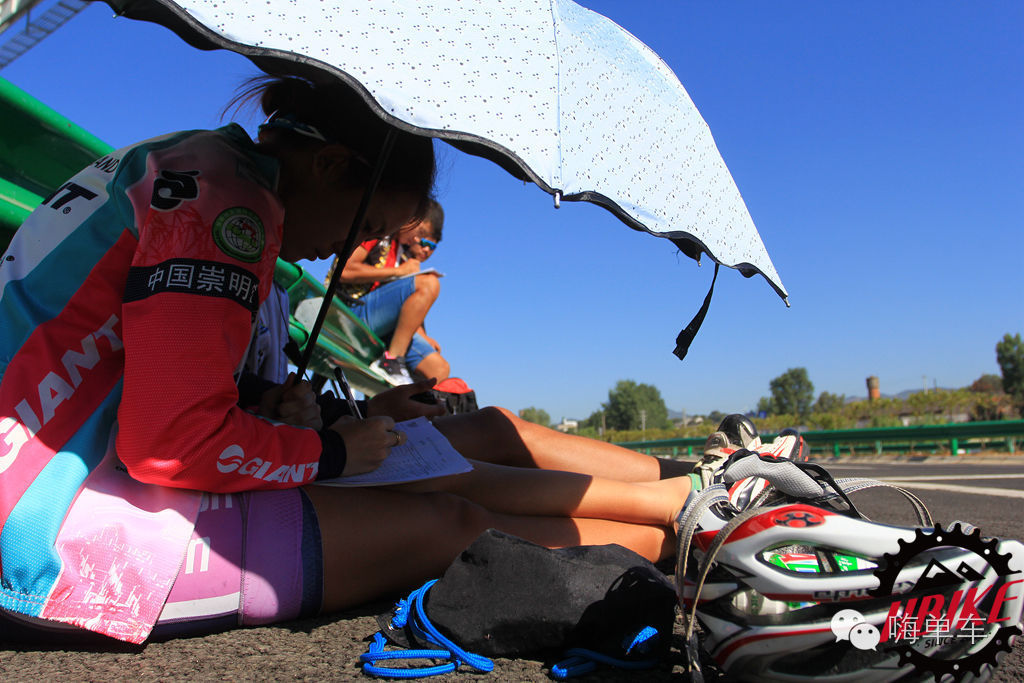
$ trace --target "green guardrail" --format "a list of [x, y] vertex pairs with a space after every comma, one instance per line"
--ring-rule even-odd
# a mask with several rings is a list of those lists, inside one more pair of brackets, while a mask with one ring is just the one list
[[[350, 384], [370, 397], [391, 386], [368, 366], [384, 353], [385, 345], [339, 298], [335, 297], [326, 317], [309, 364], [310, 370], [324, 377], [333, 378], [335, 367], [342, 367]], [[290, 338], [304, 351], [316, 316], [326, 293], [326, 286], [300, 267], [278, 259], [275, 270], [275, 281], [284, 288], [288, 295], [291, 318], [289, 329]]]
[[90, 163], [110, 152], [112, 147], [4, 79], [0, 78], [0, 252], [5, 250], [14, 232], [32, 210], [59, 185]]
[[[112, 151], [112, 147], [4, 79], [0, 78], [0, 254], [6, 249], [14, 233], [24, 220], [51, 192], [84, 167]], [[384, 344], [352, 312], [340, 299], [335, 298], [311, 358], [310, 370], [327, 378], [334, 378], [334, 368], [341, 367], [355, 388], [370, 396], [390, 387], [388, 381], [370, 368], [370, 364], [384, 352]], [[288, 293], [290, 314], [289, 335], [304, 351], [312, 324], [308, 315], [297, 318], [296, 314], [319, 305], [326, 293], [323, 285], [300, 267], [278, 259], [274, 278]]]
[[[809, 431], [801, 432], [812, 454], [830, 454], [836, 458], [844, 454], [921, 453], [949, 453], [955, 455], [962, 449], [997, 447], [1011, 454], [1016, 453], [1016, 442], [1024, 438], [1024, 420], [1006, 420], [899, 427]], [[689, 457], [699, 454], [707, 437], [692, 437], [647, 441], [620, 442], [616, 445], [649, 453], [669, 453], [674, 457], [685, 455]], [[761, 437], [768, 442], [778, 435], [766, 434]]]

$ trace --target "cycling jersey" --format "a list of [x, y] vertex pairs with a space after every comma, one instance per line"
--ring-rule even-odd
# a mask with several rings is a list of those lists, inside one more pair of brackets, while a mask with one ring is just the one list
[[132, 642], [144, 641], [156, 619], [188, 545], [202, 492], [224, 492], [295, 487], [316, 479], [321, 455], [336, 447], [341, 437], [268, 421], [240, 409], [235, 379], [245, 359], [259, 303], [268, 296], [281, 237], [284, 210], [275, 193], [277, 162], [259, 153], [242, 128], [232, 125], [215, 131], [192, 131], [160, 137], [109, 154], [62, 185], [27, 218], [0, 264], [0, 565], [0, 608], [83, 627]]

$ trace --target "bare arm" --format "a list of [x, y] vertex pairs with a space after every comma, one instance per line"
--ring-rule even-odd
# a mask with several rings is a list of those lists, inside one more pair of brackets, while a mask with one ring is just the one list
[[369, 252], [361, 246], [356, 248], [346, 263], [340, 277], [341, 282], [352, 284], [374, 282], [384, 279], [414, 273], [420, 269], [420, 262], [414, 259], [410, 259], [396, 267], [376, 267], [364, 262]]

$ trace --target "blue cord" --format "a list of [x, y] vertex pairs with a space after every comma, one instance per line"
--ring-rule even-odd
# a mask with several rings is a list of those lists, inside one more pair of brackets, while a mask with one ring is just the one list
[[370, 646], [368, 652], [361, 655], [360, 660], [363, 664], [363, 671], [368, 674], [383, 677], [401, 679], [408, 679], [450, 673], [457, 669], [457, 664], [452, 662], [433, 666], [403, 669], [401, 668], [377, 666], [377, 662], [383, 660], [408, 659], [448, 659], [452, 654], [446, 650], [409, 650], [385, 651], [386, 640], [381, 633], [377, 632], [374, 636], [374, 641]]
[[582, 648], [572, 648], [566, 651], [567, 658], [552, 666], [551, 673], [553, 677], [559, 680], [563, 680], [593, 671], [599, 663], [627, 670], [637, 670], [653, 668], [658, 665], [658, 659], [636, 660], [628, 660], [618, 659], [595, 651]]
[[[397, 604], [390, 624], [395, 628], [409, 627], [417, 638], [436, 645], [442, 649], [416, 649], [385, 651], [386, 640], [380, 631], [376, 633], [367, 653], [360, 655], [364, 673], [378, 676], [405, 679], [423, 677], [453, 672], [463, 663], [481, 672], [493, 671], [493, 662], [489, 659], [466, 651], [456, 645], [437, 630], [426, 615], [423, 600], [426, 593], [437, 580], [430, 580]], [[445, 659], [450, 661], [435, 666], [412, 668], [377, 667], [377, 661], [396, 659]]]

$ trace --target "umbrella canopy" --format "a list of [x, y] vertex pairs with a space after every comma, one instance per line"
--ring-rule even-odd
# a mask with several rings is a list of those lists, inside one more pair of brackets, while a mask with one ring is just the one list
[[241, 0], [105, 0], [120, 14], [166, 25], [195, 47], [228, 49], [249, 57], [258, 67], [270, 73], [339, 78], [356, 88], [383, 118], [404, 129], [445, 140], [463, 151], [489, 158], [519, 178], [530, 180], [560, 201], [587, 201], [606, 207], [630, 227], [669, 239], [692, 259], [705, 255], [748, 276], [760, 272], [783, 299], [787, 294], [707, 126], [678, 79], [655, 53], [611, 20], [567, 0], [376, 0], [372, 3], [338, 0], [273, 0], [257, 3]]

